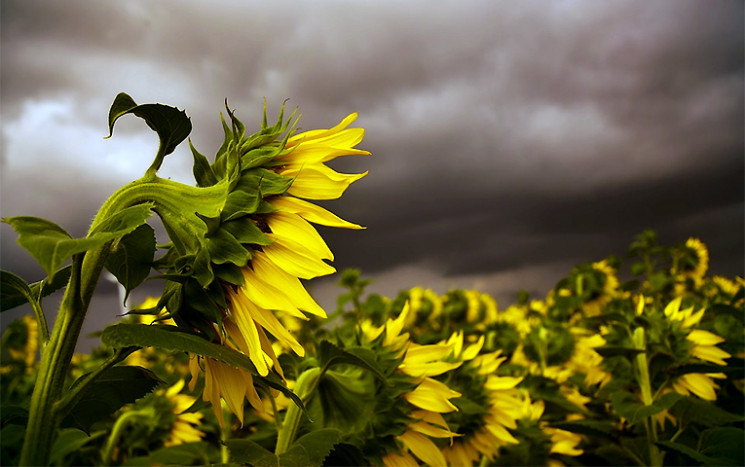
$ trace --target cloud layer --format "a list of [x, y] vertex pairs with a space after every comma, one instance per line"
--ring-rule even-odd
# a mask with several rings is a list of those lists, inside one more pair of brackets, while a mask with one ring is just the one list
[[[204, 154], [213, 152], [222, 140], [218, 114], [226, 97], [247, 125], [259, 121], [263, 97], [275, 111], [286, 97], [302, 111], [302, 128], [331, 126], [352, 110], [368, 133], [362, 145], [374, 156], [338, 161], [337, 167], [354, 173], [370, 169], [369, 176], [352, 186], [343, 200], [328, 203], [329, 208], [370, 228], [362, 232], [324, 232], [337, 256], [337, 267], [358, 266], [392, 287], [410, 287], [426, 280], [440, 284], [479, 285], [487, 292], [506, 293], [522, 288], [546, 291], [570, 265], [622, 253], [633, 235], [646, 227], [657, 228], [665, 242], [681, 242], [690, 235], [700, 236], [712, 249], [712, 270], [729, 275], [743, 273], [743, 127], [743, 3], [738, 1], [538, 1], [282, 2], [199, 1], [59, 2], [10, 0], [2, 2], [2, 214], [47, 216], [80, 236], [104, 198], [122, 184], [142, 174], [153, 156], [158, 139], [134, 117], [119, 122], [113, 138], [106, 140], [106, 114], [115, 94], [125, 90], [139, 102], [160, 102], [186, 109], [195, 127], [191, 140]], [[14, 244], [13, 230], [2, 226], [2, 266], [32, 279], [41, 273]], [[191, 158], [184, 147], [166, 159], [163, 174], [188, 182]]]

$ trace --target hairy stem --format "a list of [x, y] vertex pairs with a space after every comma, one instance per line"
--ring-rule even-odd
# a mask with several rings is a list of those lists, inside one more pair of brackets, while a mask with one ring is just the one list
[[[292, 444], [297, 434], [297, 431], [300, 425], [302, 410], [295, 404], [290, 404], [285, 415], [281, 430], [279, 431], [275, 453], [278, 456], [286, 452]], [[320, 368], [316, 367], [307, 370], [298, 377], [294, 390], [295, 394], [305, 403], [309, 399], [316, 387], [321, 373]]]

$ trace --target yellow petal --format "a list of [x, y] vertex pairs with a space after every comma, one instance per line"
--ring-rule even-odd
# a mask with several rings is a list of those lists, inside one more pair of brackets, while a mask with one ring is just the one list
[[316, 139], [324, 138], [343, 130], [358, 118], [358, 114], [356, 112], [348, 115], [334, 127], [327, 129], [322, 129], [310, 130], [293, 136], [288, 139], [287, 147], [292, 147], [305, 141]]
[[[271, 287], [283, 295], [285, 301], [289, 302], [294, 311], [290, 310], [290, 315], [306, 320], [307, 318], [301, 313], [296, 312], [299, 309], [317, 316], [325, 318], [327, 314], [310, 295], [297, 277], [290, 274], [281, 269], [266, 256], [261, 253], [257, 253], [252, 260], [252, 266], [254, 269], [256, 279], [260, 281], [267, 287]], [[263, 306], [257, 302], [253, 302], [266, 309], [279, 309], [283, 311], [288, 311], [281, 308], [275, 308]]]
[[227, 295], [231, 303], [231, 315], [235, 321], [238, 332], [233, 332], [233, 327], [229, 321], [224, 323], [226, 330], [229, 334], [249, 357], [256, 367], [259, 374], [265, 377], [268, 373], [268, 366], [263, 352], [254, 320], [255, 307], [251, 301], [246, 299], [245, 296], [235, 293], [228, 289]]
[[502, 425], [496, 424], [487, 424], [485, 428], [497, 438], [497, 439], [506, 444], [517, 444], [520, 442], [512, 436]]
[[462, 395], [440, 382], [426, 377], [413, 391], [406, 393], [403, 397], [411, 404], [422, 409], [433, 411], [433, 412], [446, 413], [459, 410], [448, 400]]
[[673, 300], [666, 306], [664, 310], [664, 314], [669, 317], [671, 317], [671, 315], [677, 314], [681, 305], [682, 297], [679, 296]]
[[249, 305], [252, 315], [257, 323], [272, 334], [276, 339], [282, 342], [292, 349], [299, 356], [304, 356], [304, 349], [299, 343], [284, 327], [272, 312], [256, 306]]
[[465, 361], [471, 360], [477, 356], [481, 350], [483, 346], [484, 342], [484, 335], [481, 335], [479, 339], [476, 343], [469, 345], [465, 350], [461, 356], [461, 359]]
[[431, 466], [446, 466], [446, 461], [439, 448], [427, 437], [419, 433], [409, 430], [398, 437], [404, 444], [414, 455], [425, 463]]
[[279, 171], [281, 176], [294, 177], [294, 181], [286, 193], [302, 198], [316, 200], [339, 199], [348, 187], [352, 183], [366, 176], [368, 172], [357, 174], [341, 174], [319, 163], [318, 165], [304, 166], [300, 169], [287, 169]]
[[715, 401], [716, 397], [715, 388], [718, 387], [707, 375], [696, 373], [690, 373], [684, 375], [677, 380], [678, 383], [691, 392], [692, 392], [701, 398], [710, 401]]
[[399, 455], [393, 452], [390, 452], [384, 455], [381, 460], [384, 466], [389, 467], [419, 467], [419, 463], [407, 452], [404, 451]]
[[[243, 267], [242, 271], [244, 279], [244, 285], [240, 288], [240, 293], [244, 294], [246, 298], [258, 306], [266, 309], [283, 311], [293, 316], [303, 319], [307, 319], [303, 313], [290, 301], [286, 294], [279, 289], [271, 285], [274, 281], [272, 276], [267, 276], [261, 277], [253, 270], [249, 267]], [[257, 253], [252, 260], [253, 264], [262, 253]]]
[[731, 357], [730, 354], [716, 347], [712, 346], [696, 346], [691, 350], [691, 354], [701, 359], [723, 366], [727, 364], [723, 359]]
[[487, 382], [485, 384], [485, 388], [494, 391], [514, 388], [516, 386], [522, 381], [523, 377], [512, 377], [491, 375], [487, 378]]
[[719, 336], [708, 331], [696, 329], [698, 330], [691, 330], [686, 339], [699, 345], [706, 346], [711, 346], [716, 345], [725, 341], [725, 339]]
[[281, 211], [277, 211], [270, 214], [267, 219], [267, 223], [272, 232], [270, 236], [275, 242], [287, 245], [298, 245], [304, 249], [306, 249], [319, 259], [333, 260], [334, 256], [323, 239], [313, 227], [299, 215]]
[[365, 228], [364, 227], [344, 220], [327, 210], [321, 207], [301, 199], [289, 196], [279, 196], [271, 199], [271, 204], [280, 209], [289, 212], [299, 215], [308, 221], [317, 224], [332, 227], [352, 229], [360, 230]]
[[335, 272], [335, 268], [327, 264], [320, 259], [303, 253], [301, 249], [292, 248], [276, 242], [268, 246], [263, 247], [264, 254], [277, 266], [286, 272], [294, 276], [304, 279], [310, 279], [331, 274]]

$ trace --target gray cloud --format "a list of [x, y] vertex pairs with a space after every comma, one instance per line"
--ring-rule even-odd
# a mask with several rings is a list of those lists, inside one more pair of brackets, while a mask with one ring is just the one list
[[[725, 274], [743, 274], [743, 195], [743, 3], [738, 1], [470, 2], [276, 2], [265, 4], [233, 1], [181, 2], [3, 1], [2, 20], [3, 215], [29, 214], [49, 217], [81, 235], [98, 205], [118, 186], [140, 175], [148, 165], [158, 141], [136, 117], [119, 121], [113, 138], [105, 141], [107, 109], [117, 92], [127, 91], [139, 102], [160, 102], [186, 109], [194, 124], [193, 143], [206, 155], [216, 150], [222, 139], [218, 115], [226, 97], [250, 129], [260, 123], [262, 98], [267, 98], [271, 115], [285, 98], [302, 111], [301, 128], [330, 126], [353, 110], [367, 134], [362, 146], [375, 155], [333, 162], [339, 170], [371, 173], [352, 187], [342, 200], [325, 203], [334, 212], [370, 227], [362, 233], [321, 229], [336, 253], [339, 267], [360, 266], [388, 285], [407, 273], [437, 283], [481, 283], [495, 292], [515, 289], [516, 277], [527, 281], [523, 287], [538, 290], [554, 285], [548, 276], [563, 266], [622, 253], [634, 234], [649, 226], [660, 231], [662, 238], [674, 243], [698, 234], [712, 249], [712, 269]], [[35, 273], [13, 242], [14, 234], [4, 225], [2, 232], [3, 268]], [[181, 147], [164, 164], [163, 175], [189, 181], [191, 156]]]

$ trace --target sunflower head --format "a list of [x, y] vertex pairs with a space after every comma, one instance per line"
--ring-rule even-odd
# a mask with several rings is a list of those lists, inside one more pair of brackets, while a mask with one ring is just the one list
[[705, 244], [700, 240], [696, 238], [689, 238], [684, 245], [673, 250], [673, 258], [674, 264], [672, 272], [676, 279], [676, 290], [680, 293], [686, 288], [698, 289], [702, 284], [709, 265], [709, 253]]

